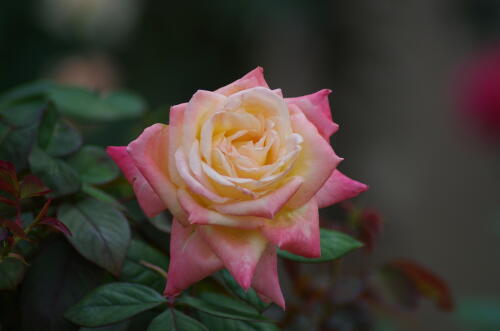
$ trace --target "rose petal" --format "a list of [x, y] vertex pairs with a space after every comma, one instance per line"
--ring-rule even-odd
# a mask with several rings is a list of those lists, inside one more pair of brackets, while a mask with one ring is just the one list
[[185, 185], [193, 192], [208, 199], [208, 200], [220, 203], [228, 202], [228, 198], [225, 198], [212, 191], [201, 183], [195, 178], [191, 175], [184, 151], [180, 147], [175, 154], [177, 170], [184, 181]]
[[296, 105], [304, 114], [310, 122], [314, 124], [322, 136], [327, 140], [328, 140], [330, 136], [338, 130], [338, 125], [332, 121], [332, 117], [328, 97], [332, 90], [323, 89], [315, 93], [295, 98], [289, 98], [285, 99], [288, 104]]
[[[295, 208], [300, 207], [311, 199], [321, 188], [342, 159], [337, 156], [328, 142], [320, 136], [315, 126], [309, 122], [303, 113], [299, 111], [294, 111], [291, 116], [291, 120], [294, 132], [300, 134], [304, 140], [302, 143], [302, 150], [295, 162], [294, 168], [291, 170], [290, 175], [303, 177], [304, 183], [286, 205]], [[292, 110], [297, 106], [291, 105]]]
[[292, 253], [306, 257], [315, 258], [321, 256], [320, 243], [319, 220], [317, 203], [314, 198], [299, 209], [289, 209], [278, 213], [272, 221], [266, 223], [262, 230], [262, 232], [267, 239], [279, 247]]
[[199, 130], [212, 114], [221, 108], [227, 98], [220, 94], [213, 92], [202, 90], [198, 90], [193, 96], [186, 107], [183, 120], [183, 131], [182, 133], [183, 137], [182, 142], [185, 153], [188, 153], [193, 143], [198, 138]]
[[207, 163], [210, 165], [212, 161], [211, 155], [212, 149], [213, 132], [216, 125], [216, 123], [219, 131], [240, 130], [248, 129], [249, 130], [256, 131], [260, 130], [260, 122], [254, 115], [247, 113], [240, 113], [219, 111], [210, 115], [202, 126], [201, 133], [200, 147], [202, 155]]
[[233, 111], [242, 108], [256, 108], [261, 112], [263, 116], [270, 117], [274, 117], [275, 130], [280, 133], [280, 137], [284, 138], [292, 133], [290, 122], [290, 117], [288, 108], [283, 98], [280, 97], [267, 88], [261, 87], [254, 87], [249, 89], [243, 90], [228, 97], [224, 105], [223, 110], [228, 111]]
[[272, 301], [285, 310], [285, 302], [281, 291], [277, 269], [277, 258], [276, 249], [273, 244], [268, 244], [266, 249], [262, 255], [260, 260], [255, 270], [254, 277], [252, 281], [252, 287], [257, 293], [262, 298], [266, 301]]
[[214, 204], [213, 207], [222, 214], [237, 215], [246, 215], [262, 217], [272, 219], [277, 212], [285, 205], [290, 198], [299, 188], [302, 185], [303, 181], [301, 177], [294, 177], [280, 188], [272, 192], [257, 199], [248, 200], [224, 204]]
[[166, 207], [162, 200], [158, 196], [136, 166], [134, 162], [128, 153], [126, 146], [108, 146], [107, 151], [108, 155], [112, 158], [119, 167], [128, 181], [129, 181], [133, 188], [139, 204], [144, 212], [149, 217], [153, 217], [165, 209]]
[[182, 104], [177, 105], [170, 107], [169, 120], [169, 129], [168, 152], [168, 165], [169, 177], [173, 183], [179, 186], [182, 184], [182, 180], [180, 176], [177, 171], [175, 164], [175, 156], [174, 158], [175, 151], [182, 145], [183, 127], [184, 113], [187, 106], [187, 102]]
[[355, 197], [368, 189], [368, 186], [364, 184], [349, 178], [337, 170], [335, 170], [315, 196], [317, 199], [319, 208], [323, 208], [342, 201], [348, 199]]
[[164, 294], [167, 296], [175, 296], [192, 284], [199, 281], [215, 272], [223, 267], [222, 261], [215, 255], [202, 238], [199, 231], [193, 226], [184, 227], [175, 219], [173, 219], [170, 247], [170, 262], [168, 272], [168, 278]]
[[228, 96], [242, 90], [258, 86], [269, 88], [269, 87], [263, 75], [263, 67], [258, 67], [251, 71], [241, 78], [232, 83], [217, 90], [215, 92]]
[[186, 216], [179, 204], [176, 197], [176, 191], [175, 186], [169, 181], [168, 172], [168, 125], [156, 124], [145, 129], [143, 133], [135, 140], [128, 145], [127, 150], [132, 159], [139, 170], [149, 183], [153, 189], [174, 216], [181, 222], [186, 222]]
[[182, 189], [179, 189], [177, 193], [180, 204], [188, 216], [189, 223], [199, 225], [217, 225], [240, 228], [247, 229], [251, 229], [259, 227], [263, 224], [265, 220], [261, 218], [250, 216], [230, 216], [218, 213], [218, 212], [205, 208], [193, 199], [189, 193]]
[[217, 256], [223, 261], [224, 265], [243, 289], [248, 289], [251, 284], [255, 269], [267, 245], [266, 239], [257, 230], [245, 230], [219, 226], [207, 226], [199, 226], [198, 228], [204, 239]]

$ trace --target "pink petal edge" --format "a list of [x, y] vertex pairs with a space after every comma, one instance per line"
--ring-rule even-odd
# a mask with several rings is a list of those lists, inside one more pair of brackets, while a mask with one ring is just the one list
[[332, 121], [332, 117], [328, 97], [332, 90], [324, 89], [315, 93], [299, 97], [285, 99], [289, 105], [296, 105], [304, 114], [311, 123], [314, 124], [322, 136], [329, 141], [329, 137], [338, 130], [338, 125]]
[[252, 287], [263, 300], [268, 302], [272, 301], [285, 310], [285, 301], [280, 286], [277, 267], [277, 258], [276, 249], [273, 244], [268, 244], [255, 270], [254, 277], [252, 281]]
[[174, 297], [178, 295], [185, 289], [215, 272], [223, 267], [222, 261], [215, 255], [202, 238], [199, 231], [193, 226], [183, 227], [175, 218], [172, 223], [172, 229], [170, 247], [170, 262], [168, 272], [168, 277], [164, 295]]
[[317, 192], [316, 196], [319, 208], [321, 208], [329, 206], [345, 200], [353, 198], [370, 188], [364, 184], [349, 178], [336, 169], [332, 174], [325, 183], [321, 189]]
[[304, 182], [296, 193], [292, 196], [286, 205], [292, 208], [297, 208], [308, 202], [321, 188], [331, 175], [333, 171], [343, 159], [337, 156], [333, 150], [329, 142], [322, 138], [314, 125], [308, 121], [304, 114], [296, 109], [297, 107], [292, 105], [291, 121], [294, 132], [300, 134], [304, 140], [302, 144], [302, 150], [295, 162], [294, 167], [290, 173], [293, 176], [299, 176], [303, 178]]
[[222, 261], [224, 265], [241, 287], [246, 290], [250, 287], [254, 274], [255, 269], [267, 245], [267, 241], [258, 230], [250, 230], [234, 229], [229, 227], [205, 225], [197, 227], [205, 241], [212, 250]]
[[295, 194], [304, 181], [301, 177], [294, 177], [284, 185], [271, 193], [268, 194], [257, 199], [235, 202], [224, 204], [214, 204], [214, 208], [219, 212], [223, 214], [246, 216], [254, 216], [272, 219], [277, 212], [285, 205], [293, 194]]
[[179, 189], [177, 192], [180, 205], [184, 210], [188, 216], [188, 223], [195, 225], [218, 225], [244, 229], [254, 229], [262, 226], [266, 219], [250, 216], [233, 216], [221, 214], [213, 210], [205, 208], [201, 205], [184, 189]]
[[111, 157], [121, 170], [126, 178], [132, 186], [139, 204], [144, 212], [149, 217], [153, 217], [166, 209], [165, 205], [152, 188], [136, 166], [132, 159], [128, 154], [126, 146], [108, 146], [107, 151], [108, 155]]
[[221, 94], [228, 96], [240, 91], [243, 90], [259, 86], [269, 88], [268, 84], [265, 80], [263, 73], [263, 67], [257, 67], [245, 75], [241, 78], [223, 87], [216, 90], [215, 92]]
[[168, 174], [168, 138], [169, 126], [160, 124], [154, 124], [144, 130], [141, 135], [127, 146], [127, 150], [132, 159], [139, 170], [149, 183], [153, 189], [177, 220], [187, 225], [186, 215], [178, 203], [176, 195], [176, 188], [170, 181]]
[[314, 258], [320, 257], [321, 253], [320, 244], [320, 233], [318, 209], [316, 200], [313, 198], [306, 204], [298, 209], [294, 209], [280, 213], [270, 222], [266, 223], [262, 230], [263, 235], [270, 241], [282, 249], [286, 250], [294, 254], [300, 255], [305, 257]]

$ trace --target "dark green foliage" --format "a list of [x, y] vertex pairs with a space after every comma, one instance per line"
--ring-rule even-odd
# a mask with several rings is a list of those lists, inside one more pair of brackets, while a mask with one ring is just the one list
[[219, 294], [206, 292], [201, 294], [199, 299], [191, 296], [184, 296], [176, 300], [178, 304], [186, 305], [198, 310], [218, 317], [225, 318], [249, 321], [270, 322], [269, 319], [259, 314], [259, 313], [256, 309], [242, 301]]
[[40, 252], [33, 261], [28, 270], [22, 289], [21, 298], [23, 321], [22, 331], [41, 330], [61, 331], [78, 330], [77, 326], [64, 319], [63, 315], [67, 308], [73, 305], [92, 289], [106, 281], [106, 274], [103, 270], [81, 258], [73, 248], [63, 241], [55, 241], [43, 246]]
[[69, 320], [79, 325], [90, 327], [102, 326], [122, 321], [139, 313], [160, 305], [166, 302], [166, 299], [157, 292], [146, 286], [137, 284], [125, 283], [111, 283], [100, 287], [85, 296], [82, 300], [72, 307], [65, 313], [65, 317]]
[[155, 318], [150, 325], [147, 330], [150, 331], [161, 331], [168, 330], [181, 331], [185, 330], [196, 331], [207, 331], [208, 329], [201, 323], [195, 319], [184, 314], [177, 310], [173, 309], [168, 309]]
[[69, 228], [73, 235], [67, 237], [70, 243], [86, 258], [107, 270], [114, 275], [119, 276], [130, 239], [130, 229], [127, 221], [121, 212], [115, 209], [110, 205], [104, 202], [90, 198], [75, 203], [62, 205], [58, 211], [58, 218]]
[[168, 257], [142, 240], [136, 239], [132, 239], [129, 246], [127, 253], [120, 276], [120, 280], [127, 282], [142, 284], [152, 287], [161, 293], [165, 286], [166, 279], [158, 272], [147, 266], [153, 265], [165, 271], [167, 270], [169, 261]]
[[241, 287], [226, 269], [220, 271], [225, 283], [234, 294], [254, 307], [261, 312], [267, 309], [270, 304], [264, 302], [260, 299], [255, 291], [251, 288], [246, 291]]

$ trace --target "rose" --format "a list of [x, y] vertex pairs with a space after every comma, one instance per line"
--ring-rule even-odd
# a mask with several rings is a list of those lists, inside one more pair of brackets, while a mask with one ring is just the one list
[[168, 207], [174, 217], [170, 245], [171, 258], [165, 295], [173, 297], [192, 284], [225, 267], [245, 290], [252, 286], [264, 300], [272, 301], [284, 308], [284, 301], [279, 284], [276, 261], [276, 246], [295, 254], [310, 257], [320, 257], [318, 209], [354, 196], [367, 189], [365, 185], [348, 178], [335, 169], [341, 160], [334, 152], [327, 140], [338, 127], [332, 120], [327, 97], [330, 91], [324, 90], [298, 98], [284, 99], [280, 90], [270, 90], [264, 79], [262, 69], [257, 68], [240, 79], [214, 92], [198, 90], [189, 102], [171, 107], [169, 125], [156, 124], [148, 128], [134, 141], [126, 147], [109, 147], [108, 152], [132, 184], [140, 205], [147, 215], [152, 216]]

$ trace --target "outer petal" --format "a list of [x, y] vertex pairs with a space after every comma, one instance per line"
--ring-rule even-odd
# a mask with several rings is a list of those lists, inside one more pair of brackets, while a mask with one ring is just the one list
[[315, 196], [317, 200], [319, 208], [327, 207], [328, 206], [354, 197], [367, 190], [368, 186], [364, 184], [357, 181], [351, 179], [343, 174], [339, 170], [335, 170]]
[[193, 199], [189, 193], [182, 189], [177, 192], [180, 204], [188, 216], [188, 222], [194, 225], [217, 225], [247, 229], [254, 229], [259, 227], [264, 223], [265, 219], [249, 216], [234, 216], [221, 214], [217, 212], [203, 207], [197, 201]]
[[328, 140], [330, 136], [338, 130], [338, 125], [332, 121], [332, 117], [328, 99], [328, 96], [331, 92], [331, 90], [324, 89], [315, 93], [295, 98], [287, 98], [286, 101], [289, 105], [292, 104], [297, 106], [305, 115], [310, 122], [314, 124], [322, 136], [327, 140]]
[[132, 186], [140, 206], [144, 212], [148, 217], [152, 217], [163, 211], [166, 207], [162, 200], [158, 196], [136, 166], [134, 162], [127, 152], [127, 146], [108, 146], [107, 151], [108, 155], [115, 161], [125, 176]]
[[304, 181], [301, 177], [294, 177], [287, 183], [273, 192], [261, 197], [261, 198], [224, 204], [217, 204], [213, 206], [217, 211], [223, 214], [236, 215], [248, 215], [268, 218], [272, 219], [277, 212], [284, 206], [293, 194], [295, 194]]
[[176, 195], [176, 188], [170, 181], [168, 174], [168, 125], [156, 124], [145, 129], [143, 133], [135, 140], [128, 145], [127, 150], [129, 154], [134, 161], [136, 166], [149, 183], [153, 189], [175, 217], [182, 222], [186, 222], [186, 215], [178, 203]]
[[271, 244], [268, 245], [261, 258], [256, 268], [252, 283], [252, 287], [264, 301], [272, 301], [284, 309], [285, 309], [285, 302], [281, 291], [277, 269], [277, 263], [276, 248]]
[[314, 258], [321, 256], [320, 243], [319, 220], [317, 203], [314, 197], [305, 205], [298, 209], [281, 211], [272, 221], [266, 223], [265, 227], [263, 227], [262, 232], [267, 239], [282, 249], [301, 256]]
[[296, 110], [297, 106], [290, 106], [294, 111], [291, 116], [292, 127], [294, 132], [299, 134], [303, 137], [302, 150], [299, 155], [291, 172], [290, 175], [303, 177], [304, 183], [287, 204], [290, 208], [296, 208], [301, 206], [310, 200], [320, 189], [332, 173], [342, 159], [337, 156], [328, 142], [320, 136], [315, 126], [308, 121], [302, 112]]
[[240, 91], [246, 89], [259, 86], [269, 88], [269, 87], [263, 75], [263, 67], [258, 67], [251, 71], [241, 78], [232, 83], [217, 90], [215, 92], [228, 96], [235, 93]]
[[248, 289], [251, 284], [255, 269], [266, 247], [267, 243], [266, 239], [256, 230], [245, 230], [219, 226], [210, 226], [199, 226], [198, 228], [204, 239], [219, 258], [223, 261], [224, 265], [243, 289]]
[[170, 261], [168, 273], [168, 278], [164, 294], [167, 296], [175, 296], [192, 284], [199, 281], [220, 269], [223, 267], [222, 261], [217, 257], [204, 241], [194, 226], [184, 227], [174, 218], [172, 225], [172, 229], [170, 247]]

